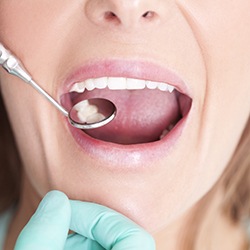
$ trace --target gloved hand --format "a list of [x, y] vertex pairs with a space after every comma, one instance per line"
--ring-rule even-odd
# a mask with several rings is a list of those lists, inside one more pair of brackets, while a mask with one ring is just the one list
[[[101, 250], [105, 249], [120, 250], [154, 250], [155, 246], [153, 238], [144, 230], [124, 216], [114, 211], [103, 206], [92, 203], [69, 200], [66, 195], [58, 191], [52, 191], [46, 195], [40, 204], [36, 212], [22, 231], [18, 238], [15, 248], [15, 250], [61, 250], [66, 249], [77, 250]], [[76, 233], [68, 235], [69, 228]]]

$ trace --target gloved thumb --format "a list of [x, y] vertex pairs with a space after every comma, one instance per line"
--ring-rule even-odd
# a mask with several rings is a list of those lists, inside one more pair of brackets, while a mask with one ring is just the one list
[[24, 228], [18, 238], [15, 248], [15, 250], [40, 250], [44, 249], [49, 250], [62, 250], [64, 247], [67, 238], [69, 227], [71, 215], [71, 207], [68, 198], [64, 193], [57, 191], [51, 191], [44, 197], [35, 213], [32, 217], [28, 223]]

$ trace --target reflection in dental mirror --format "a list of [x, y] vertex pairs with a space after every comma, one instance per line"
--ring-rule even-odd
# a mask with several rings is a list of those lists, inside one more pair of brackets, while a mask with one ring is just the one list
[[94, 98], [92, 99], [82, 100], [72, 107], [72, 108], [69, 112], [68, 118], [71, 124], [75, 127], [81, 129], [92, 129], [97, 128], [103, 126], [107, 124], [114, 119], [114, 118], [116, 114], [116, 108], [114, 104], [110, 101], [106, 99], [98, 98]]
[[95, 98], [87, 100], [82, 100], [76, 104], [71, 108], [69, 112], [66, 110], [54, 99], [44, 90], [37, 84], [21, 65], [17, 58], [15, 57], [0, 43], [0, 65], [9, 73], [21, 79], [32, 86], [50, 102], [61, 112], [67, 117], [71, 125], [77, 128], [82, 129], [92, 129], [104, 126], [114, 119], [116, 115], [116, 108], [114, 104], [110, 101], [106, 99], [100, 98]]

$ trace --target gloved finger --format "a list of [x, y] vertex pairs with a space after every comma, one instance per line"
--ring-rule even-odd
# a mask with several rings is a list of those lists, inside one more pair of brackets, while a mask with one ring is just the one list
[[71, 213], [71, 209], [68, 197], [64, 194], [58, 191], [51, 191], [44, 197], [37, 210], [28, 223], [24, 228], [18, 238], [15, 248], [15, 250], [45, 250], [63, 250], [67, 237], [69, 228]]
[[150, 235], [144, 230], [133, 222], [124, 216], [112, 210], [100, 205], [86, 202], [74, 201], [70, 201], [72, 214], [71, 218], [70, 229], [90, 239], [98, 242], [104, 249], [121, 250], [136, 250], [140, 249], [147, 250], [155, 250], [155, 243], [151, 235]]
[[105, 250], [104, 248], [95, 241], [94, 241], [76, 233], [68, 236], [64, 250]]

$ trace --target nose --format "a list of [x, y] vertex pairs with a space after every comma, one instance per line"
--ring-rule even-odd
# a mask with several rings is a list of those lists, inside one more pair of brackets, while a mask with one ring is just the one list
[[86, 15], [89, 20], [97, 25], [102, 26], [115, 26], [122, 27], [126, 29], [132, 29], [141, 25], [148, 22], [152, 23], [159, 19], [159, 12], [162, 7], [160, 3], [166, 0], [87, 0], [85, 7]]

